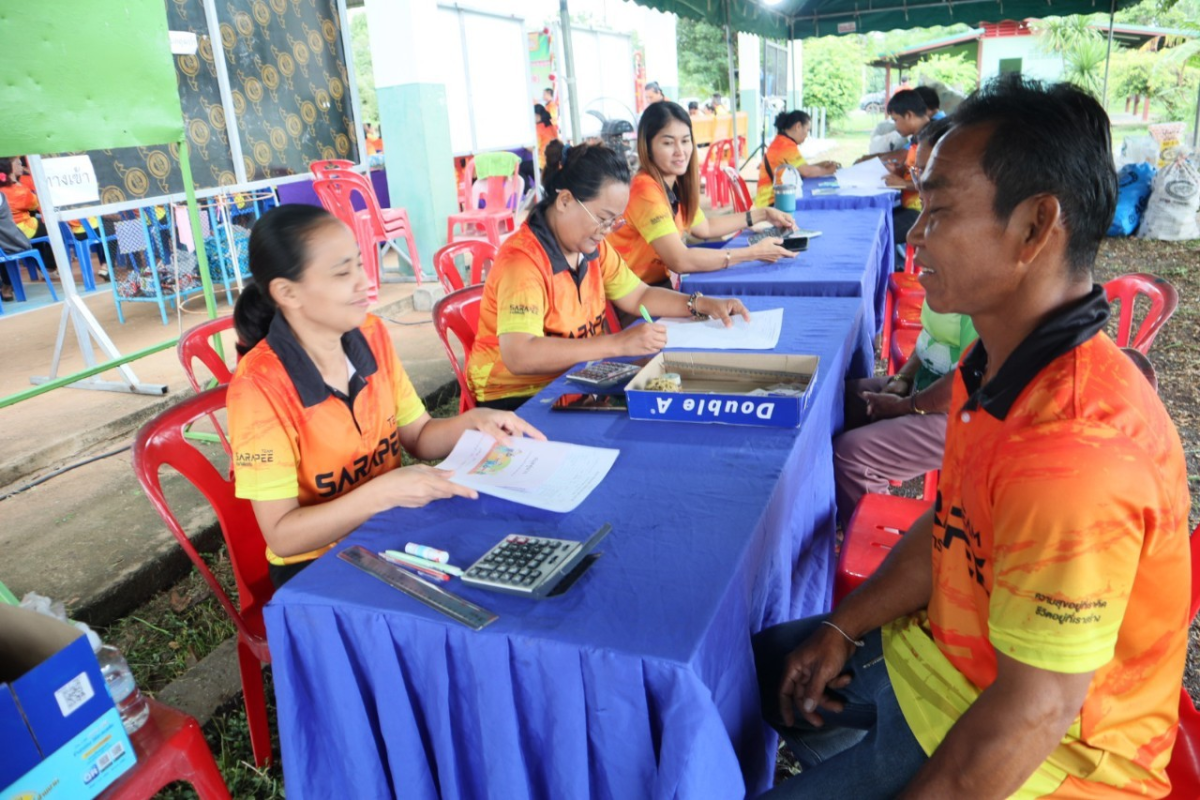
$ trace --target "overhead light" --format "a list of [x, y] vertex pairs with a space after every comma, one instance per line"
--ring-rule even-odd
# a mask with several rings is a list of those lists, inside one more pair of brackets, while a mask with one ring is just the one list
[[774, 6], [781, 4], [784, 0], [760, 0], [761, 4], [769, 7]]

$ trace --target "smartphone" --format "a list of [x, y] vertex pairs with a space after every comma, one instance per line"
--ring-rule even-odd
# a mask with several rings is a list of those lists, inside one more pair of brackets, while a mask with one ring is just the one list
[[628, 407], [626, 397], [622, 392], [617, 394], [564, 394], [559, 396], [551, 406], [551, 411], [626, 412]]
[[792, 252], [802, 252], [808, 250], [809, 237], [802, 235], [785, 236], [782, 240], [782, 246], [786, 249]]

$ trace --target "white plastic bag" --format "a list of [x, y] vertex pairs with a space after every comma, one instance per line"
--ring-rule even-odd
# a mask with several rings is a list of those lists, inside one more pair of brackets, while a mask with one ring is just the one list
[[1188, 158], [1186, 148], [1174, 148], [1173, 158], [1155, 177], [1151, 195], [1137, 235], [1142, 238], [1176, 241], [1200, 238], [1200, 226], [1197, 222], [1197, 214], [1200, 209], [1200, 169]]
[[1159, 144], [1152, 136], [1130, 136], [1124, 138], [1117, 165], [1118, 170], [1127, 164], [1145, 162], [1157, 167], [1160, 151]]
[[872, 134], [868, 149], [868, 154], [873, 155], [903, 149], [907, 146], [907, 141], [904, 136], [895, 131], [894, 124], [891, 120], [885, 120], [877, 125]]

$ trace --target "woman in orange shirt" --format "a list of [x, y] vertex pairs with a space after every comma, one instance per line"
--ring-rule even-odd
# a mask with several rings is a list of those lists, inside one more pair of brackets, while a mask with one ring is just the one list
[[[21, 157], [15, 157], [0, 163], [0, 191], [4, 194], [15, 224], [28, 239], [42, 238], [48, 235], [41, 219], [33, 214], [40, 208], [37, 195], [27, 187], [21, 179], [26, 172]], [[35, 248], [40, 254], [47, 270], [53, 272], [58, 268], [47, 242], [27, 245], [26, 249]]]
[[553, 122], [551, 116], [545, 107], [540, 104], [534, 104], [534, 111], [537, 121], [537, 148], [540, 168], [544, 168], [546, 163], [545, 152], [546, 145], [550, 142], [559, 138], [559, 132], [557, 127]]
[[727, 249], [691, 248], [684, 245], [683, 235], [689, 233], [701, 239], [716, 239], [764, 221], [781, 228], [795, 228], [792, 216], [772, 208], [756, 208], [745, 212], [706, 217], [700, 210], [698, 165], [692, 136], [691, 117], [681, 106], [669, 100], [651, 104], [643, 113], [638, 128], [638, 154], [641, 167], [631, 183], [629, 202], [624, 214], [626, 225], [610, 234], [608, 240], [643, 281], [652, 286], [670, 286], [669, 273], [713, 272], [748, 260], [773, 262], [796, 255], [782, 247], [780, 239], [769, 238], [749, 247]]
[[802, 111], [795, 110], [781, 113], [775, 119], [777, 135], [768, 147], [761, 163], [754, 205], [759, 208], [771, 205], [774, 200], [774, 172], [780, 165], [785, 164], [795, 167], [803, 178], [829, 176], [834, 174], [840, 166], [835, 162], [827, 160], [809, 165], [802, 155], [799, 149], [808, 136], [811, 121], [809, 115]]

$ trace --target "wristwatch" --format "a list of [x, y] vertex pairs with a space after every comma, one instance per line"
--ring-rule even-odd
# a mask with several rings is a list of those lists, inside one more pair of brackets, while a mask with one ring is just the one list
[[754, 223], [752, 217], [752, 210], [747, 209], [746, 214], [746, 223], [747, 227], [752, 227]]

